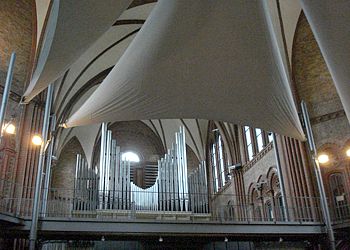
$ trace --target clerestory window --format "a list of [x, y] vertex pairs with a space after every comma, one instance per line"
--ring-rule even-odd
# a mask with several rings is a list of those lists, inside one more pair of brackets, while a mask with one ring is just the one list
[[228, 166], [226, 160], [226, 155], [223, 142], [223, 139], [218, 129], [216, 128], [212, 130], [212, 132], [210, 144], [210, 156], [212, 176], [213, 188], [214, 192], [217, 192], [227, 183], [228, 179]]

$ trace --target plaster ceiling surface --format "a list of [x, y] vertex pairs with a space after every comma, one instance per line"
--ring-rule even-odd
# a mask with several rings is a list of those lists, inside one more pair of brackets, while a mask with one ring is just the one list
[[292, 0], [294, 1], [286, 0], [279, 0], [280, 6], [283, 24], [284, 32], [284, 36], [285, 36], [288, 55], [290, 63], [291, 63], [293, 45], [294, 39], [294, 35], [301, 11], [301, 7], [300, 2], [299, 0]]

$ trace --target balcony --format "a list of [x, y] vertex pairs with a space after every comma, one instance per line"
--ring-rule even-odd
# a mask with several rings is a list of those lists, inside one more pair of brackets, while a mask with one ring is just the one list
[[[39, 236], [46, 239], [80, 239], [105, 236], [121, 239], [133, 235], [133, 237], [148, 237], [159, 235], [211, 237], [229, 236], [250, 239], [251, 237], [272, 238], [281, 236], [302, 239], [313, 237], [324, 233], [323, 224], [321, 220], [318, 198], [304, 197], [294, 197], [287, 198], [289, 206], [285, 208], [279, 206], [277, 201], [268, 205], [262, 204], [208, 204], [213, 199], [206, 194], [199, 193], [183, 194], [186, 199], [182, 199], [169, 192], [157, 193], [143, 193], [141, 200], [138, 191], [126, 191], [127, 196], [118, 197], [118, 193], [108, 193], [106, 197], [101, 197], [101, 192], [87, 192], [83, 193], [78, 190], [58, 189], [49, 189], [47, 199], [42, 200], [41, 205], [39, 224]], [[2, 233], [10, 237], [16, 237], [27, 235], [30, 228], [33, 199], [17, 198], [14, 194], [18, 193], [27, 194], [33, 193], [33, 189], [1, 180], [2, 194], [0, 201], [0, 217], [7, 230]], [[234, 200], [238, 197], [221, 194], [219, 198]], [[100, 201], [104, 199], [105, 205], [101, 208]]]

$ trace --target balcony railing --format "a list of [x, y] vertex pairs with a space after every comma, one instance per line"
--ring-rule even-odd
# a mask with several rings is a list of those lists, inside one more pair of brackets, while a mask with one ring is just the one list
[[338, 224], [345, 222], [350, 222], [350, 194], [342, 194], [344, 195], [336, 196], [334, 200], [329, 200], [328, 203], [330, 205], [330, 209], [331, 217], [333, 223]]
[[[99, 204], [101, 193], [95, 190], [82, 192], [78, 190], [49, 188], [47, 199], [41, 200], [41, 205], [46, 203], [46, 209], [40, 208], [40, 216], [50, 218], [91, 218], [105, 220], [172, 220], [203, 221], [223, 223], [261, 223], [294, 222], [302, 223], [315, 222], [321, 222], [321, 212], [318, 197], [286, 197], [287, 206], [283, 207], [279, 199], [272, 197], [261, 197], [260, 200], [250, 201], [249, 197], [241, 197], [223, 194], [217, 195], [210, 195], [199, 193], [188, 194], [188, 210], [183, 209], [174, 194], [169, 192], [165, 193], [142, 192], [142, 199], [138, 191], [128, 191], [126, 197], [119, 197], [117, 193], [106, 193], [104, 199], [108, 203], [107, 208], [100, 209]], [[0, 180], [0, 186], [2, 190], [0, 194], [0, 212], [20, 217], [30, 217], [32, 212], [33, 199], [15, 197], [25, 194], [32, 194], [32, 189], [6, 181]], [[333, 219], [337, 221], [350, 220], [350, 206], [346, 204], [335, 208]], [[245, 201], [243, 205], [237, 201]], [[211, 205], [207, 201], [213, 201]]]

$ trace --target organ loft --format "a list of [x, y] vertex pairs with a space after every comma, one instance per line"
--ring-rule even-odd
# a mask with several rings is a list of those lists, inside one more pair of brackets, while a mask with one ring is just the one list
[[350, 195], [350, 60], [350, 2], [345, 0], [224, 0], [218, 1], [110, 0], [0, 0], [0, 249], [60, 250], [67, 249], [184, 249], [188, 250], [241, 249], [349, 249]]

